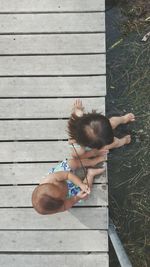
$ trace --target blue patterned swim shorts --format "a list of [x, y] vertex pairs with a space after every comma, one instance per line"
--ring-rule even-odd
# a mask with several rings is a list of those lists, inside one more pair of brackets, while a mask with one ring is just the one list
[[[69, 171], [67, 172], [71, 171], [71, 169], [69, 165], [68, 164], [67, 160], [65, 160], [60, 163], [55, 166], [57, 167], [50, 168], [48, 172], [49, 174], [51, 173], [55, 173], [61, 171]], [[66, 180], [67, 185], [68, 189], [67, 199], [68, 198], [69, 198], [76, 195], [81, 191], [80, 187], [76, 186], [72, 181], [68, 180]]]
[[68, 164], [67, 160], [65, 160], [61, 162], [56, 165], [56, 167], [50, 168], [48, 171], [48, 173], [53, 173], [61, 171], [71, 171], [71, 169], [69, 165]]

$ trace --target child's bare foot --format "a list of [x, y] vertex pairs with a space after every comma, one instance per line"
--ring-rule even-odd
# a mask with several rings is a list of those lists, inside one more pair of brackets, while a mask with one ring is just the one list
[[135, 115], [133, 113], [129, 113], [127, 114], [121, 117], [123, 117], [123, 123], [125, 124], [129, 122], [135, 121]]
[[112, 117], [109, 119], [112, 127], [114, 129], [119, 125], [121, 124], [125, 124], [129, 122], [135, 121], [135, 117], [133, 113], [129, 113], [123, 116], [117, 117]]
[[93, 162], [94, 162], [91, 166], [91, 167], [103, 162], [105, 162], [107, 159], [106, 155], [102, 156], [98, 156], [94, 158]]
[[[94, 169], [88, 168], [87, 173], [87, 174], [88, 185], [90, 189], [91, 190], [93, 183], [94, 177], [97, 175], [102, 174], [105, 170], [105, 168]], [[84, 182], [87, 183], [86, 179], [84, 179]]]
[[123, 144], [129, 144], [131, 141], [131, 135], [127, 135], [123, 138], [125, 139], [125, 143]]
[[107, 146], [109, 150], [110, 149], [118, 148], [126, 144], [129, 144], [131, 141], [131, 136], [129, 135], [128, 135], [124, 136], [125, 137], [118, 139], [120, 138], [114, 137], [114, 139], [113, 143]]
[[123, 138], [116, 140], [118, 141], [118, 145], [115, 147], [120, 147], [124, 145], [129, 144], [131, 141], [131, 136], [129, 135], [124, 136]]
[[91, 177], [92, 176], [93, 177], [97, 175], [102, 174], [105, 170], [105, 168], [100, 168], [96, 169], [88, 168], [88, 170], [87, 175]]
[[106, 147], [103, 148], [98, 150], [98, 155], [100, 156], [104, 156], [108, 154], [109, 152], [109, 150], [107, 149], [104, 148]]
[[72, 170], [73, 169], [81, 168], [81, 163], [82, 161], [82, 165], [85, 167], [94, 167], [98, 164], [106, 161], [107, 160], [106, 156], [97, 156], [97, 157], [89, 159], [88, 158], [86, 159], [81, 159], [81, 161], [78, 159], [70, 159], [69, 158], [68, 163]]

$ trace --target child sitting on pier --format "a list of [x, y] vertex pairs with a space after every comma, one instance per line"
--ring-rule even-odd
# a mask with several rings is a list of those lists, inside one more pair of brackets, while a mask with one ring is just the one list
[[[77, 176], [71, 172], [71, 169], [75, 169], [81, 167], [80, 163], [78, 159], [69, 159], [71, 160], [66, 160], [58, 164], [56, 167], [49, 170], [49, 174], [44, 178], [42, 179], [41, 183], [37, 186], [33, 192], [32, 197], [32, 203], [34, 208], [38, 213], [43, 214], [52, 214], [65, 211], [71, 208], [75, 204], [79, 201], [87, 198], [88, 194], [90, 194], [94, 177], [95, 176], [104, 172], [104, 168], [93, 169], [89, 168], [87, 171], [87, 175], [83, 181]], [[104, 156], [100, 157], [101, 156], [90, 159], [85, 159], [81, 160], [83, 166], [89, 166], [93, 167], [99, 163], [106, 160]]]
[[74, 104], [74, 108], [68, 123], [69, 143], [72, 148], [72, 156], [75, 157], [80, 156], [80, 158], [86, 157], [87, 158], [96, 156], [103, 152], [107, 152], [111, 149], [120, 147], [131, 142], [131, 136], [127, 135], [120, 139], [114, 136], [113, 130], [119, 125], [134, 121], [135, 117], [133, 113], [129, 113], [123, 116], [113, 117], [109, 119], [101, 114], [94, 111], [90, 113], [84, 113], [84, 108], [82, 104], [81, 100], [76, 100]]

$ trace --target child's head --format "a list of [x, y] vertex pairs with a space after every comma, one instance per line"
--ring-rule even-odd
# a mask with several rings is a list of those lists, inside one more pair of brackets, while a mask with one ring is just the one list
[[56, 185], [48, 183], [43, 183], [45, 184], [38, 185], [34, 190], [32, 196], [32, 202], [33, 206], [37, 212], [44, 215], [44, 214], [48, 214], [58, 209], [63, 206], [64, 201], [60, 198], [60, 190]]
[[82, 146], [87, 146], [91, 148], [95, 148], [99, 149], [113, 142], [114, 136], [112, 128], [108, 118], [94, 111], [91, 113], [83, 114], [83, 116], [82, 117], [78, 117], [74, 115], [71, 117], [68, 123], [69, 134], [70, 138], [76, 140], [76, 142]]

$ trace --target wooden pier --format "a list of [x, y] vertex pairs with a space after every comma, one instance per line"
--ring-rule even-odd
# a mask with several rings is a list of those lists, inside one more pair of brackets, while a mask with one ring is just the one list
[[38, 215], [33, 209], [31, 203], [31, 195], [35, 186], [50, 167], [67, 157], [67, 139], [66, 124], [75, 98], [81, 98], [88, 112], [94, 109], [105, 113], [106, 78], [105, 37], [105, 0], [10, 0], [0, 0], [0, 255], [0, 267], [42, 267], [46, 266], [55, 267], [108, 267], [108, 199], [107, 178], [106, 174], [95, 179], [93, 190], [89, 199], [81, 206], [76, 206], [68, 211], [51, 216]]

